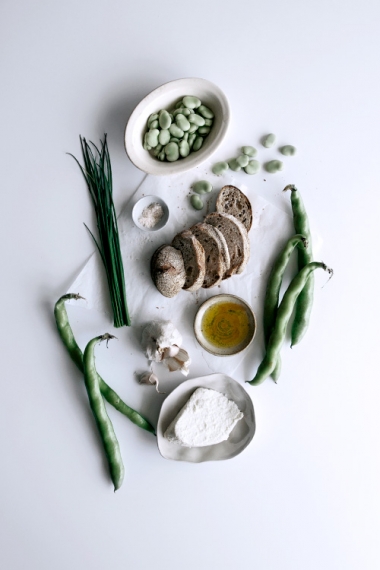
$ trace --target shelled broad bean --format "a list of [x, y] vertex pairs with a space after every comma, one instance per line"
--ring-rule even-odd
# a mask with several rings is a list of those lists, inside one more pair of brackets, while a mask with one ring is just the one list
[[143, 144], [144, 149], [151, 152], [152, 156], [156, 157], [158, 160], [172, 162], [182, 158], [186, 158], [191, 152], [195, 152], [201, 149], [205, 139], [211, 131], [214, 119], [214, 115], [213, 111], [203, 104], [198, 97], [187, 95], [177, 102], [173, 111], [163, 109], [150, 115], [147, 121], [147, 130], [144, 135]]

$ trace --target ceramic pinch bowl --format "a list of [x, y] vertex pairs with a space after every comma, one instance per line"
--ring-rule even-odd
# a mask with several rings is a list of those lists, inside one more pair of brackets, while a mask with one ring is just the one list
[[[134, 223], [140, 230], [148, 232], [153, 232], [161, 229], [167, 224], [169, 217], [169, 209], [165, 201], [157, 196], [149, 195], [141, 198], [137, 201], [133, 207], [132, 212], [132, 219]], [[154, 203], [158, 203], [161, 207], [163, 211], [163, 214], [161, 218], [154, 226], [150, 228], [145, 226], [141, 224], [139, 220], [141, 216], [144, 209]]]
[[[137, 106], [132, 113], [128, 121], [125, 132], [125, 148], [128, 156], [133, 164], [141, 170], [149, 174], [166, 176], [185, 172], [201, 164], [211, 157], [221, 144], [226, 136], [230, 121], [230, 111], [228, 101], [222, 90], [212, 82], [199, 78], [185, 78], [172, 81], [159, 87], [147, 95]], [[160, 161], [143, 148], [143, 140], [147, 127], [147, 120], [150, 115], [164, 109], [173, 109], [176, 103], [186, 95], [196, 96], [215, 113], [213, 125], [200, 150], [191, 153], [185, 158], [181, 158], [174, 162]]]
[[[188, 380], [180, 384], [163, 402], [160, 412], [157, 429], [157, 442], [160, 453], [166, 459], [196, 463], [231, 459], [242, 452], [249, 444], [254, 436], [256, 427], [254, 410], [251, 398], [241, 384], [224, 374], [220, 373]], [[212, 389], [224, 394], [227, 398], [235, 402], [237, 406], [244, 416], [235, 426], [226, 441], [213, 445], [189, 448], [167, 440], [164, 436], [166, 430], [193, 393], [199, 387]]]

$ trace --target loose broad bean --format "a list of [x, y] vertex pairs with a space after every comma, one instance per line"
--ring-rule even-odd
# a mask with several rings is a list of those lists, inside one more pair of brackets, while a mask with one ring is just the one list
[[192, 96], [184, 96], [182, 100], [183, 105], [189, 109], [195, 109], [200, 107], [201, 105], [201, 101], [198, 97]]
[[296, 147], [295, 147], [291, 145], [286, 145], [280, 148], [280, 152], [285, 156], [293, 156], [295, 155], [297, 151]]
[[157, 146], [158, 142], [159, 131], [158, 129], [155, 129], [148, 131], [146, 141], [149, 146], [153, 148], [154, 148]]
[[190, 148], [188, 143], [186, 140], [182, 140], [179, 144], [179, 152], [180, 156], [184, 158], [188, 156], [190, 152]]
[[190, 123], [185, 116], [186, 115], [181, 114], [177, 114], [175, 121], [178, 127], [183, 131], [188, 131], [190, 128]]
[[197, 110], [197, 114], [198, 113], [204, 117], [206, 119], [212, 119], [214, 118], [214, 114], [209, 108], [204, 105], [200, 105]]
[[205, 125], [205, 119], [199, 115], [195, 113], [193, 113], [188, 116], [188, 121], [192, 124], [196, 125], [197, 127], [201, 127]]
[[165, 110], [161, 110], [159, 114], [159, 124], [162, 130], [163, 129], [169, 129], [170, 126], [172, 122], [172, 118], [171, 120], [169, 113]]
[[241, 150], [243, 154], [244, 154], [250, 157], [254, 157], [257, 155], [257, 151], [254, 147], [250, 146], [243, 146]]
[[204, 204], [202, 200], [198, 195], [195, 194], [190, 197], [190, 202], [193, 207], [197, 210], [201, 210], [204, 206]]
[[282, 162], [278, 160], [272, 160], [266, 163], [265, 164], [265, 168], [268, 173], [275, 173], [282, 170], [283, 168], [283, 162]]
[[256, 160], [250, 160], [247, 166], [243, 168], [245, 169], [243, 170], [247, 173], [245, 174], [253, 175], [257, 173], [260, 169], [260, 162], [259, 162]]
[[234, 157], [233, 159], [229, 160], [228, 163], [230, 169], [236, 172], [240, 171], [241, 170], [241, 166], [238, 163]]
[[188, 129], [189, 134], [191, 134], [195, 133], [198, 129], [199, 128], [198, 125], [194, 124], [191, 124], [189, 131]]
[[158, 140], [161, 145], [166, 145], [170, 140], [170, 131], [167, 129], [162, 129], [159, 134], [158, 139]]
[[236, 162], [239, 166], [243, 167], [243, 168], [247, 166], [249, 162], [249, 159], [247, 155], [243, 154], [236, 158]]
[[201, 136], [197, 136], [195, 140], [192, 149], [195, 151], [199, 151], [203, 144], [203, 140], [204, 140]]
[[204, 194], [209, 193], [211, 192], [213, 188], [211, 183], [205, 180], [201, 180], [196, 182], [192, 185], [192, 189], [195, 193], [200, 194]]
[[148, 118], [147, 123], [148, 128], [150, 128], [150, 124], [154, 121], [158, 119], [158, 114], [156, 113], [151, 114]]
[[227, 162], [223, 161], [217, 163], [212, 167], [212, 171], [214, 174], [219, 176], [222, 175], [228, 170], [229, 166]]
[[172, 162], [176, 161], [179, 157], [179, 148], [177, 143], [173, 142], [169, 142], [164, 148], [166, 157], [168, 161]]
[[194, 142], [197, 136], [195, 133], [193, 133], [189, 134], [189, 136], [188, 141], [190, 149], [192, 149]]
[[183, 137], [184, 131], [174, 123], [170, 125], [169, 130], [170, 134], [175, 137], [179, 139]]
[[275, 142], [276, 138], [275, 134], [272, 133], [267, 135], [262, 139], [262, 143], [264, 147], [269, 148], [273, 146]]

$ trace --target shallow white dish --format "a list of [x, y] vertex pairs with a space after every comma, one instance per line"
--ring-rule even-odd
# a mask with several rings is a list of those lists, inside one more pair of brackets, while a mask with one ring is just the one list
[[[203, 349], [216, 356], [229, 356], [237, 354], [248, 347], [255, 337], [257, 327], [256, 324], [256, 319], [253, 311], [246, 301], [234, 295], [228, 294], [221, 294], [208, 298], [199, 308], [196, 314], [194, 322], [194, 332], [197, 340]], [[232, 302], [244, 307], [249, 320], [249, 332], [247, 336], [240, 344], [228, 348], [218, 347], [208, 341], [203, 334], [202, 325], [203, 316], [210, 307], [216, 304], [225, 302]]]
[[[240, 384], [225, 374], [219, 373], [186, 381], [179, 385], [165, 400], [162, 405], [158, 421], [157, 432], [157, 442], [160, 453], [164, 458], [168, 459], [198, 463], [206, 461], [226, 460], [234, 457], [243, 451], [251, 441], [255, 433], [256, 425], [253, 405], [250, 396]], [[195, 390], [200, 387], [209, 388], [222, 393], [229, 399], [234, 401], [244, 416], [236, 425], [229, 436], [228, 440], [215, 445], [195, 448], [188, 448], [168, 441], [164, 436], [165, 431]]]
[[[132, 218], [134, 223], [140, 230], [148, 232], [153, 232], [161, 229], [167, 224], [169, 217], [169, 209], [165, 201], [157, 196], [150, 195], [143, 197], [134, 204], [132, 211]], [[163, 216], [157, 223], [154, 227], [148, 228], [142, 225], [139, 221], [139, 219], [144, 209], [152, 203], [159, 203], [163, 210]]]
[[[127, 124], [125, 134], [125, 147], [128, 155], [133, 164], [146, 173], [156, 175], [168, 175], [181, 173], [189, 170], [209, 159], [225, 138], [228, 129], [230, 118], [230, 111], [228, 101], [221, 89], [214, 84], [206, 80], [198, 78], [186, 78], [169, 82], [159, 87], [147, 95], [137, 106], [132, 113]], [[180, 159], [175, 162], [161, 162], [143, 148], [143, 136], [146, 131], [147, 118], [153, 113], [163, 109], [172, 108], [177, 101], [185, 95], [194, 95], [200, 98], [203, 103], [211, 108], [215, 114], [214, 124], [210, 133], [205, 139], [203, 146], [199, 151], [191, 153], [188, 157]]]

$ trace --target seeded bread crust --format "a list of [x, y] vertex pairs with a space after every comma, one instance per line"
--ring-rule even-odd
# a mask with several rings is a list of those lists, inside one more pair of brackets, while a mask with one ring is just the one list
[[186, 275], [185, 283], [183, 289], [191, 292], [197, 290], [202, 286], [205, 276], [206, 271], [205, 260], [205, 252], [203, 247], [190, 230], [186, 230], [176, 235], [172, 242], [173, 247], [177, 249], [181, 252], [183, 257]]
[[235, 273], [239, 274], [243, 272], [248, 262], [250, 254], [250, 244], [248, 234], [246, 228], [238, 219], [231, 215], [217, 212], [214, 212], [205, 217], [205, 222], [217, 228], [224, 236], [226, 240], [230, 256], [230, 267], [223, 278], [229, 277]]
[[151, 275], [154, 283], [160, 293], [166, 297], [171, 298], [177, 295], [184, 285], [186, 279], [186, 275], [183, 257], [180, 251], [169, 245], [165, 245], [160, 246], [153, 255], [151, 261]]
[[249, 200], [245, 194], [236, 187], [231, 185], [226, 185], [220, 190], [216, 203], [216, 211], [220, 213], [224, 213], [232, 215], [240, 221], [246, 227], [247, 233], [251, 229], [253, 216], [252, 213], [252, 208]]
[[215, 228], [209, 224], [199, 223], [189, 229], [195, 237], [196, 237], [203, 247], [205, 251], [205, 259], [206, 269], [205, 278], [202, 287], [205, 288], [210, 288], [216, 286], [221, 282], [226, 270], [226, 266], [222, 254], [221, 240]]

